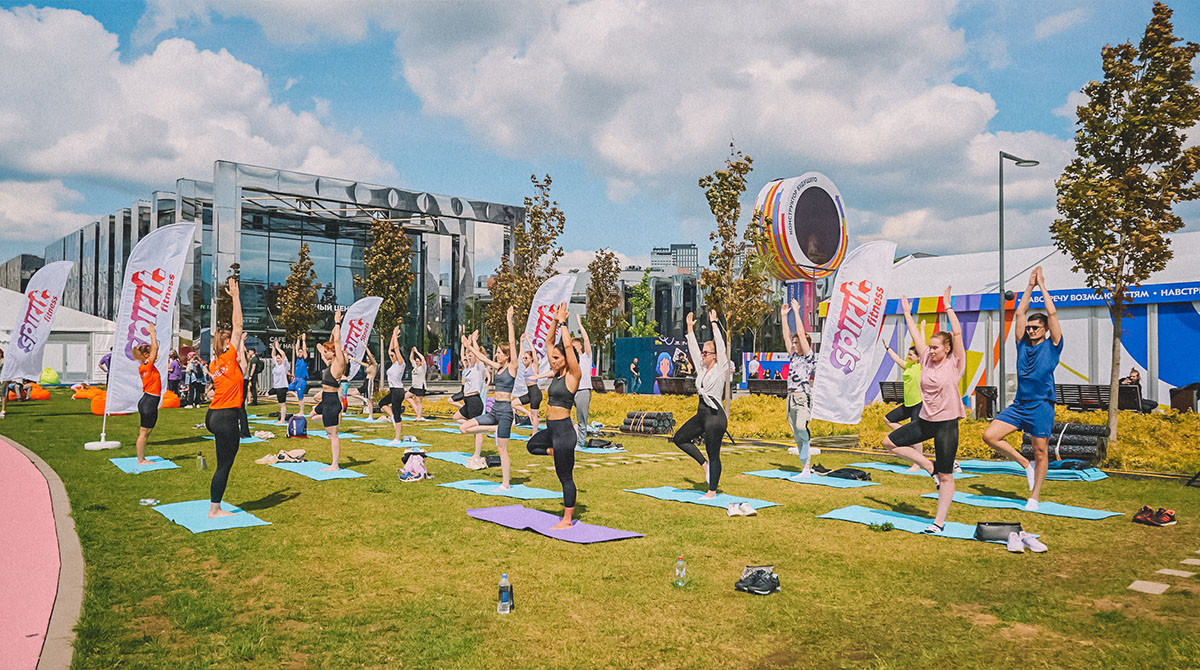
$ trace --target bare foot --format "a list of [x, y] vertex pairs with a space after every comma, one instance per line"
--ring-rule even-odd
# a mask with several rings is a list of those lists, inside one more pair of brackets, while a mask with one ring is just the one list
[[568, 529], [572, 527], [572, 522], [564, 519], [550, 528], [550, 530], [563, 530]]
[[148, 465], [152, 464], [152, 462], [146, 459], [140, 459], [138, 460], [137, 461], [137, 465]]
[[331, 465], [321, 469], [322, 472], [332, 471], [336, 471], [339, 470], [339, 466], [337, 464], [333, 464]]
[[509, 491], [511, 487], [507, 484], [503, 484], [498, 487], [497, 487], [496, 491]]
[[215, 511], [210, 510], [209, 514], [209, 518], [214, 518], [234, 516], [234, 513], [227, 511], [223, 509], [218, 509]]
[[709, 500], [714, 499], [717, 495], [715, 491], [709, 491], [700, 498], [703, 500]]

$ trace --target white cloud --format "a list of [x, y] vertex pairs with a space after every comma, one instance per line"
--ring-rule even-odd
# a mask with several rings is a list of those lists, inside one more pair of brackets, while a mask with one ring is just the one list
[[1065, 103], [1061, 106], [1052, 110], [1053, 115], [1064, 117], [1074, 122], [1078, 119], [1076, 111], [1077, 107], [1088, 104], [1089, 100], [1088, 96], [1080, 91], [1072, 91], [1068, 95]]
[[97, 218], [91, 215], [69, 211], [71, 206], [81, 201], [83, 197], [80, 193], [68, 188], [59, 180], [41, 181], [0, 181], [0, 231], [5, 240], [26, 242], [49, 241], [78, 229]]
[[1077, 25], [1086, 19], [1088, 14], [1084, 8], [1078, 8], [1051, 16], [1038, 23], [1034, 30], [1034, 40], [1040, 40], [1063, 32]]
[[[593, 250], [577, 250], [565, 250], [563, 255], [556, 265], [556, 269], [564, 272], [573, 269], [586, 270], [588, 265], [593, 261], [598, 251]], [[636, 255], [628, 255], [618, 251], [614, 251], [622, 269], [630, 265], [648, 266], [650, 262], [650, 254]]]
[[74, 11], [26, 7], [0, 12], [0, 61], [11, 65], [0, 70], [0, 164], [15, 172], [58, 177], [85, 177], [150, 186], [170, 185], [178, 177], [209, 178], [214, 160], [221, 159], [278, 166], [309, 172], [381, 181], [395, 170], [364, 145], [356, 132], [341, 132], [323, 124], [321, 102], [316, 102], [316, 112], [298, 112], [272, 99], [262, 72], [224, 52], [201, 50], [188, 40], [172, 39], [159, 43], [153, 52], [126, 63], [119, 60], [118, 39], [93, 18]]

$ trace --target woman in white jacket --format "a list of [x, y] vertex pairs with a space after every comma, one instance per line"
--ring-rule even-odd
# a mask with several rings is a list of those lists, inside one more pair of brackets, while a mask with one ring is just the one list
[[[694, 318], [692, 312], [687, 315], [687, 341], [690, 354], [697, 372], [696, 385], [699, 401], [697, 413], [676, 431], [673, 441], [678, 447], [702, 466], [709, 488], [703, 499], [715, 499], [721, 474], [720, 445], [727, 428], [727, 418], [721, 401], [730, 370], [723, 339], [715, 310], [710, 310], [709, 315], [714, 339], [699, 346], [694, 331]], [[700, 452], [694, 442], [702, 436], [708, 460]]]

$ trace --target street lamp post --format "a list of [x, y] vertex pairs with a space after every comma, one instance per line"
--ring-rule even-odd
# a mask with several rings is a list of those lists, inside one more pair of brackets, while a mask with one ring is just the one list
[[1005, 370], [1005, 359], [1006, 339], [1005, 326], [1006, 308], [1004, 249], [1004, 201], [1003, 188], [1004, 160], [1011, 160], [1019, 167], [1033, 167], [1040, 163], [1035, 160], [1023, 159], [1003, 151], [999, 151], [999, 237], [998, 241], [999, 257], [998, 306], [1000, 340], [997, 379], [997, 412], [1003, 409], [1006, 405]]

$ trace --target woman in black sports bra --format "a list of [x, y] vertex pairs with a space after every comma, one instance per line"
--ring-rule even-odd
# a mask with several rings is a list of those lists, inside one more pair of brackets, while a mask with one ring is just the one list
[[339, 469], [340, 441], [338, 436], [341, 410], [341, 403], [338, 390], [340, 378], [345, 375], [348, 367], [348, 360], [340, 339], [340, 325], [344, 313], [339, 310], [335, 315], [335, 324], [328, 342], [318, 344], [317, 349], [326, 367], [322, 374], [321, 387], [321, 399], [316, 409], [321, 414], [323, 424], [331, 444], [331, 464], [321, 471], [335, 471]]
[[550, 529], [555, 530], [570, 528], [576, 500], [576, 487], [573, 480], [573, 471], [575, 456], [576, 434], [570, 413], [581, 376], [581, 370], [576, 357], [570, 332], [565, 325], [568, 313], [565, 301], [557, 308], [554, 319], [561, 338], [559, 343], [548, 348], [549, 364], [555, 375], [548, 389], [548, 421], [545, 429], [533, 435], [526, 446], [532, 455], [552, 455], [556, 472], [562, 486], [564, 511], [562, 520]]
[[[507, 309], [508, 341], [495, 346], [494, 360], [488, 358], [483, 350], [472, 346], [472, 351], [476, 358], [489, 367], [497, 370], [494, 383], [494, 399], [491, 411], [460, 424], [460, 433], [480, 434], [494, 432], [501, 463], [502, 483], [498, 490], [507, 491], [510, 486], [510, 460], [507, 448], [509, 442], [513, 420], [512, 399], [518, 363], [515, 354], [515, 336], [513, 324], [513, 306]], [[482, 454], [478, 450], [474, 456], [478, 457]]]

